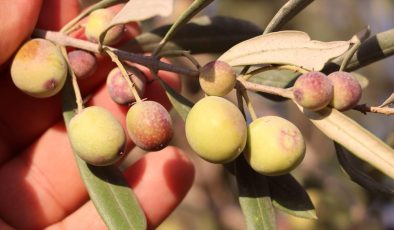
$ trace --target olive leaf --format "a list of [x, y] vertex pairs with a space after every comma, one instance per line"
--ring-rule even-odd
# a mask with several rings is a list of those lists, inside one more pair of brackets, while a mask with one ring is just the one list
[[161, 79], [159, 79], [160, 82], [166, 91], [166, 93], [173, 107], [185, 122], [187, 115], [193, 106], [193, 103], [170, 87], [166, 82]]
[[300, 185], [294, 177], [289, 174], [279, 176], [271, 177], [267, 177], [270, 191], [271, 198], [273, 202], [274, 207], [278, 209], [291, 215], [303, 218], [312, 219], [317, 219], [316, 213], [312, 202], [304, 188]]
[[[82, 178], [90, 197], [99, 213], [109, 229], [132, 229], [137, 230], [142, 229], [146, 229], [147, 225], [145, 216], [133, 192], [127, 183], [120, 170], [115, 165], [107, 166], [91, 166], [81, 159], [75, 154], [76, 161]], [[68, 77], [62, 90], [63, 98], [63, 115], [66, 126], [74, 115], [74, 112], [77, 108], [75, 96], [70, 78]]]
[[237, 180], [237, 184], [239, 192], [239, 201], [245, 218], [247, 229], [270, 230], [276, 230], [276, 224], [275, 211], [273, 207], [270, 195], [270, 191], [268, 181], [266, 177], [259, 174], [252, 169], [247, 163], [244, 157], [240, 156], [235, 160], [234, 165], [235, 167], [234, 172]]
[[264, 35], [265, 34], [279, 30], [283, 25], [289, 21], [306, 7], [314, 1], [315, 0], [290, 0], [285, 4], [281, 7], [281, 8], [271, 20], [264, 31]]
[[304, 32], [300, 31], [280, 31], [258, 36], [242, 42], [231, 48], [221, 56], [220, 55], [219, 60], [224, 61], [233, 66], [265, 64], [289, 64], [301, 67], [310, 70], [320, 71], [329, 60], [342, 54], [347, 51], [350, 45], [350, 41], [340, 41], [324, 42], [313, 40]]
[[259, 84], [271, 86], [281, 88], [286, 88], [291, 87], [294, 83], [298, 76], [300, 76], [300, 73], [289, 70], [282, 70], [278, 69], [280, 70], [270, 70], [264, 71], [253, 76], [248, 79], [248, 81]]
[[174, 36], [177, 31], [181, 28], [189, 21], [199, 12], [215, 0], [194, 0], [192, 4], [183, 13], [180, 17], [178, 17], [174, 24], [169, 29], [166, 34], [160, 42], [158, 47], [157, 48], [154, 53], [157, 54], [168, 41]]
[[335, 147], [338, 160], [345, 172], [350, 176], [351, 180], [368, 190], [375, 193], [379, 193], [384, 195], [393, 196], [394, 194], [394, 190], [383, 184], [377, 181], [365, 172], [357, 165], [355, 163], [353, 158], [352, 160], [352, 155], [344, 148], [340, 145], [338, 143], [334, 142]]
[[[394, 53], [394, 39], [392, 39], [394, 35], [394, 29], [390, 29], [376, 34], [370, 37], [363, 42], [361, 44], [359, 48], [346, 67], [346, 71], [353, 71], [367, 65], [393, 55]], [[323, 71], [329, 73], [338, 70], [345, 56], [340, 56], [328, 62]]]
[[384, 107], [390, 104], [394, 103], [394, 93], [393, 93], [378, 107]]
[[154, 73], [151, 70], [153, 77], [157, 80], [158, 80], [163, 89], [166, 91], [167, 96], [169, 99], [173, 107], [181, 117], [185, 122], [187, 116], [193, 105], [193, 103], [191, 102], [186, 98], [177, 92], [163, 80]]
[[140, 21], [145, 20], [151, 18], [155, 16], [168, 16], [172, 13], [173, 9], [173, 0], [162, 0], [158, 1], [154, 0], [131, 0], [120, 10], [107, 26], [105, 30], [101, 33], [99, 38], [99, 42], [101, 45], [108, 30], [114, 26], [121, 24], [124, 24], [135, 21]]
[[327, 108], [315, 112], [304, 109], [300, 106], [297, 107], [310, 119], [312, 123], [331, 139], [343, 146], [356, 156], [361, 159], [370, 164], [388, 176], [394, 179], [394, 150], [389, 146], [356, 122], [342, 113], [335, 109]]
[[[203, 16], [192, 20], [179, 29], [176, 34], [172, 37], [170, 41], [166, 43], [162, 50], [189, 50], [192, 54], [201, 53], [218, 53], [223, 52], [230, 48], [237, 43], [263, 33], [259, 27], [252, 23], [247, 21], [229, 17], [217, 16], [211, 17]], [[158, 47], [160, 42], [172, 25], [166, 25], [144, 33], [122, 45], [121, 49], [123, 50], [135, 52], [153, 52]]]

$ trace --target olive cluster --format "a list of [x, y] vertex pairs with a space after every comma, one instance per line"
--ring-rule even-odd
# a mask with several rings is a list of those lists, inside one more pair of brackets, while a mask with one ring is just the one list
[[[51, 97], [59, 92], [64, 86], [70, 68], [78, 80], [88, 78], [94, 74], [97, 68], [97, 59], [95, 55], [83, 50], [70, 50], [65, 58], [59, 47], [50, 41], [43, 39], [30, 39], [18, 51], [12, 63], [11, 70], [12, 80], [17, 87], [28, 95], [39, 98]], [[158, 102], [139, 99], [139, 95], [144, 95], [147, 80], [143, 72], [134, 66], [125, 66], [131, 85], [127, 81], [118, 68], [114, 68], [107, 76], [106, 86], [109, 94], [113, 101], [124, 106], [130, 106], [126, 118], [127, 132], [130, 138], [136, 145], [145, 150], [153, 151], [162, 149], [168, 144], [173, 135], [172, 121], [168, 111]], [[68, 127], [68, 133], [71, 145], [80, 158], [91, 164], [99, 166], [112, 164], [118, 161], [123, 155], [127, 141], [126, 133], [120, 123], [110, 111], [97, 106], [92, 106], [81, 109], [70, 121]], [[91, 13], [87, 18], [84, 35], [87, 39], [93, 42], [98, 42], [100, 34], [116, 14], [109, 9], [99, 9]], [[124, 25], [119, 25], [109, 29], [102, 44], [109, 45], [117, 44], [123, 37]], [[132, 93], [131, 87], [135, 87], [135, 94]]]
[[336, 109], [343, 111], [353, 108], [360, 100], [362, 93], [362, 89], [358, 81], [350, 73], [342, 71], [336, 71], [327, 76], [320, 72], [309, 72], [302, 75], [295, 82], [293, 90], [294, 99], [298, 104], [307, 109], [314, 111], [320, 110], [329, 105]]
[[222, 97], [231, 91], [234, 87], [236, 83], [236, 77], [235, 73], [227, 63], [220, 61], [214, 61], [207, 64], [201, 68], [199, 79], [201, 87], [208, 96], [198, 101], [192, 108], [187, 117], [185, 127], [186, 135], [188, 142], [192, 148], [199, 156], [208, 161], [214, 163], [226, 163], [230, 162], [236, 158], [242, 153], [247, 161], [254, 170], [264, 175], [272, 176], [285, 174], [297, 167], [303, 159], [305, 154], [305, 144], [304, 139], [299, 129], [289, 121], [283, 118], [276, 116], [264, 116], [255, 120], [248, 125], [242, 113], [234, 104]]

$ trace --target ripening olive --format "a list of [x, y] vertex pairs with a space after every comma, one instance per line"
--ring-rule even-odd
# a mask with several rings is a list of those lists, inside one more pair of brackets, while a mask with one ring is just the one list
[[305, 143], [302, 135], [299, 129], [289, 121], [283, 118], [276, 116], [264, 116], [255, 120], [249, 125], [248, 132], [248, 140], [246, 150], [244, 151], [244, 155], [247, 161], [254, 170], [264, 175], [271, 176], [275, 176], [285, 174], [297, 167], [303, 159], [305, 154]]
[[197, 102], [192, 108], [188, 114], [185, 125], [185, 128], [187, 140], [193, 150], [202, 158], [213, 163], [226, 163], [235, 159], [243, 150], [246, 144], [247, 132], [247, 128], [245, 120], [239, 109], [231, 102], [221, 97], [213, 96], [208, 96]]
[[38, 38], [27, 41], [19, 50], [14, 58], [11, 67], [11, 74], [14, 84], [25, 93], [34, 97], [43, 98], [52, 96], [59, 92], [65, 83], [68, 69], [67, 64], [61, 52], [57, 46], [48, 40]]
[[68, 133], [71, 144], [77, 155], [88, 163], [97, 166], [102, 166], [112, 164], [119, 160], [123, 154], [126, 141], [125, 133], [121, 125], [111, 113], [103, 108], [96, 106], [92, 106], [84, 109], [83, 111], [76, 115], [70, 120], [68, 128]]

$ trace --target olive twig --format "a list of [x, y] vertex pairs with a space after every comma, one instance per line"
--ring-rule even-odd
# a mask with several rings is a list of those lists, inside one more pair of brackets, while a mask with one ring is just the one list
[[394, 108], [389, 107], [369, 106], [365, 105], [367, 104], [362, 104], [354, 107], [353, 109], [361, 112], [364, 114], [368, 113], [366, 112], [374, 113], [378, 113], [386, 115], [394, 115]]
[[140, 102], [141, 100], [141, 99], [135, 86], [134, 81], [133, 83], [129, 76], [129, 75], [123, 65], [118, 58], [115, 53], [108, 49], [104, 49], [105, 52], [111, 57], [112, 61], [116, 64], [120, 71], [122, 75], [126, 81], [131, 91], [137, 102]]
[[245, 80], [241, 77], [239, 77], [237, 78], [239, 83], [242, 84], [245, 89], [257, 92], [262, 92], [274, 95], [280, 96], [286, 98], [292, 99], [293, 97], [292, 93], [291, 88], [284, 89], [260, 84], [249, 82]]
[[77, 113], [78, 113], [82, 112], [83, 108], [83, 101], [79, 87], [77, 80], [77, 78], [74, 72], [71, 67], [68, 57], [66, 48], [64, 46], [60, 46], [60, 49], [64, 58], [66, 61], [68, 66], [68, 70], [71, 77], [72, 83], [73, 88], [75, 93], [77, 108]]
[[[174, 65], [159, 61], [156, 57], [133, 53], [107, 46], [103, 46], [103, 49], [111, 50], [118, 58], [122, 60], [126, 60], [148, 67], [153, 67], [158, 69], [185, 75], [190, 76], [198, 76], [199, 72], [198, 71], [187, 68]], [[64, 46], [69, 46], [81, 49], [95, 53], [100, 53], [99, 44], [86, 41], [79, 39], [73, 38], [62, 33], [52, 31], [48, 31], [39, 29], [35, 29], [33, 32], [33, 36], [43, 38]]]

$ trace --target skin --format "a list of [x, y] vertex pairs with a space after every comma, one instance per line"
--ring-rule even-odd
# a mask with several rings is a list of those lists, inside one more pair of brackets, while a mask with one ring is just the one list
[[[105, 225], [99, 216], [88, 197], [78, 171], [61, 116], [60, 96], [43, 99], [38, 99], [27, 96], [13, 85], [9, 73], [9, 65], [5, 62], [32, 30], [39, 16], [49, 24], [40, 28], [59, 29], [62, 24], [74, 16], [79, 9], [70, 6], [78, 6], [77, 1], [48, 0], [44, 4], [55, 5], [59, 7], [44, 7], [41, 13], [41, 1], [35, 0], [19, 0], [15, 1], [0, 1], [0, 11], [11, 9], [19, 9], [16, 14], [0, 13], [1, 24], [0, 29], [3, 34], [9, 34], [0, 38], [0, 49], [6, 48], [11, 50], [7, 52], [0, 52], [0, 57], [2, 61], [0, 81], [0, 96], [11, 100], [0, 100], [0, 108], [6, 108], [6, 112], [0, 113], [0, 185], [0, 229], [106, 229]], [[192, 164], [182, 151], [174, 147], [168, 147], [159, 152], [146, 154], [135, 164], [129, 167], [125, 172], [126, 178], [133, 189], [147, 217], [149, 229], [153, 229], [161, 223], [179, 203], [191, 186], [194, 176], [194, 168]], [[106, 75], [113, 66], [107, 59], [101, 59], [99, 68], [94, 77], [80, 82], [84, 95], [91, 94], [92, 98], [89, 104], [103, 107], [112, 111], [116, 119], [124, 121], [126, 111], [110, 99], [103, 84]], [[172, 74], [162, 74], [163, 78], [179, 91], [180, 87], [179, 78]], [[164, 98], [163, 93], [153, 86], [148, 86], [148, 90], [156, 89], [151, 94], [152, 99]], [[128, 139], [128, 148], [135, 146]], [[169, 103], [166, 99], [162, 103]]]

